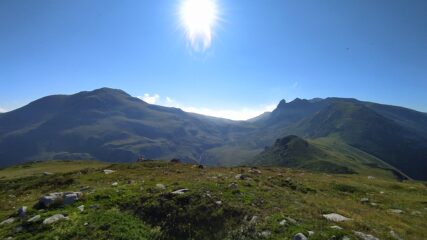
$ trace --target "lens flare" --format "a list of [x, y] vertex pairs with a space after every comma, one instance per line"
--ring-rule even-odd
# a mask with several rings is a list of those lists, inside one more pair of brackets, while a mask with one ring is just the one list
[[217, 4], [215, 0], [184, 0], [181, 4], [179, 13], [181, 19], [181, 23], [184, 28], [186, 32], [186, 35], [193, 49], [197, 51], [204, 51], [208, 49], [211, 45], [212, 41], [213, 29], [218, 19], [218, 9]]

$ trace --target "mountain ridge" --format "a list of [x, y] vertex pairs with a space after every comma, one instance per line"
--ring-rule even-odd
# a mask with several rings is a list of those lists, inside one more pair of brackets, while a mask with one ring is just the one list
[[279, 139], [292, 134], [313, 140], [326, 137], [342, 142], [383, 160], [407, 174], [418, 179], [426, 179], [427, 165], [427, 115], [417, 111], [406, 108], [361, 101], [353, 98], [296, 99], [290, 102], [282, 100], [273, 111], [246, 121], [236, 121], [185, 112], [181, 109], [149, 104], [118, 89], [103, 88], [90, 91], [84, 91], [70, 95], [53, 95], [36, 100], [21, 108], [0, 115], [0, 166], [6, 166], [31, 160], [66, 159], [95, 159], [110, 161], [133, 162], [141, 156], [149, 159], [180, 158], [184, 161], [212, 165], [238, 165], [248, 161]]

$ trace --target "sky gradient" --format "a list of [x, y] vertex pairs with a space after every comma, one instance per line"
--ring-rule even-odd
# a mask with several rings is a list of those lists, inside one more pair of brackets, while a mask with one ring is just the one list
[[423, 0], [331, 0], [321, 1], [291, 0], [235, 0], [231, 1], [217, 0], [219, 19], [213, 31], [212, 41], [209, 48], [202, 52], [192, 49], [180, 24], [179, 10], [181, 1], [163, 0], [41, 0], [35, 1], [13, 0], [0, 0], [0, 111], [10, 111], [43, 96], [61, 93], [67, 94], [104, 87], [118, 88], [153, 103], [170, 106], [180, 107], [185, 110], [234, 119], [245, 119], [271, 109], [282, 99], [325, 97], [351, 97], [363, 100], [403, 106], [427, 113], [427, 1]]

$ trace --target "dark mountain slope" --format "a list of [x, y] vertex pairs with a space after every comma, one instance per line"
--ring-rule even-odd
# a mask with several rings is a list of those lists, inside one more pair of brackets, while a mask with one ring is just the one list
[[95, 158], [108, 161], [133, 161], [141, 154], [149, 158], [169, 157], [173, 156], [180, 157], [189, 161], [195, 161], [204, 150], [211, 147], [221, 145], [228, 132], [227, 128], [221, 128], [226, 125], [231, 128], [228, 123], [205, 121], [179, 109], [150, 105], [119, 90], [105, 88], [89, 92], [83, 92], [69, 96], [54, 96], [43, 98], [15, 111], [1, 115], [0, 120], [0, 165], [4, 166], [20, 162], [37, 159], [78, 158]]
[[425, 172], [427, 169], [427, 139], [407, 128], [383, 116], [361, 103], [340, 101], [332, 103], [326, 108], [316, 114], [311, 118], [300, 123], [296, 130], [305, 136], [313, 139], [323, 137], [334, 137], [342, 140], [352, 146], [362, 150], [379, 158], [415, 178], [422, 179], [427, 179]]

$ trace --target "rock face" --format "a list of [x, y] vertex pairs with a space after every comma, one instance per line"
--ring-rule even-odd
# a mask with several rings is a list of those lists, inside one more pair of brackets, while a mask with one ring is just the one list
[[300, 233], [296, 234], [292, 239], [293, 240], [308, 240], [308, 239], [304, 234]]
[[322, 216], [328, 220], [336, 222], [339, 222], [348, 221], [352, 219], [348, 218], [336, 213], [332, 213], [328, 214], [325, 214]]
[[43, 224], [47, 225], [52, 224], [58, 221], [63, 220], [67, 220], [70, 218], [63, 216], [65, 215], [60, 214], [56, 214], [48, 218], [46, 218], [43, 222]]

